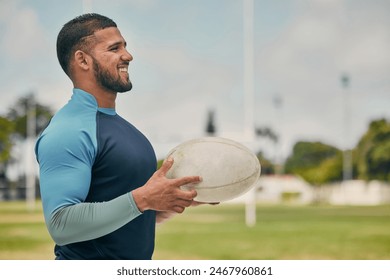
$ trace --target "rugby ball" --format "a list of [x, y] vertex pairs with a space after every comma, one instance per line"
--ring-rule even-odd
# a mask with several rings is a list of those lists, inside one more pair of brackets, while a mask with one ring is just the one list
[[178, 178], [188, 176], [201, 176], [202, 180], [199, 184], [187, 185], [180, 187], [185, 190], [194, 189], [198, 192], [194, 200], [200, 202], [221, 202], [233, 199], [243, 194], [251, 189], [257, 181], [260, 175], [261, 169], [260, 163], [255, 154], [242, 144], [229, 139], [217, 137], [206, 137], [187, 141], [177, 146], [168, 153], [167, 157], [171, 157], [175, 160], [173, 165], [166, 174], [167, 178]]

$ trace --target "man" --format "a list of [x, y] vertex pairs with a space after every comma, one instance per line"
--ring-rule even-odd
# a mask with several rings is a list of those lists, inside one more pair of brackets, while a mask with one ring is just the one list
[[164, 176], [173, 163], [172, 159], [166, 160], [160, 169], [156, 172], [156, 157], [152, 146], [142, 133], [115, 112], [116, 93], [129, 91], [132, 87], [128, 72], [129, 63], [133, 58], [126, 48], [126, 42], [114, 22], [110, 19], [98, 14], [84, 14], [66, 23], [59, 33], [57, 40], [57, 56], [62, 68], [72, 81], [74, 88], [72, 98], [62, 109], [57, 112], [37, 141], [35, 150], [40, 169], [40, 184], [44, 215], [48, 230], [56, 244], [55, 251], [56, 259], [151, 259], [154, 249], [155, 223], [163, 221], [175, 213], [182, 213], [187, 206], [194, 205], [193, 199], [196, 195], [196, 191], [184, 191], [179, 188], [183, 185], [200, 183], [201, 178], [197, 176], [174, 179], [168, 179]]

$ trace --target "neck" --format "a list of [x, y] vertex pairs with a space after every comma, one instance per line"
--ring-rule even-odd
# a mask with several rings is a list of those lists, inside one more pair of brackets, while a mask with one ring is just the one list
[[109, 91], [93, 85], [77, 85], [75, 82], [74, 87], [77, 88], [81, 89], [89, 93], [94, 96], [97, 101], [99, 107], [104, 108], [114, 108], [115, 110], [115, 103], [117, 95], [117, 93], [115, 92]]
[[112, 92], [101, 90], [92, 89], [91, 91], [86, 91], [92, 94], [96, 99], [99, 107], [104, 108], [114, 108], [115, 110], [115, 103], [117, 95], [117, 93], [116, 92]]

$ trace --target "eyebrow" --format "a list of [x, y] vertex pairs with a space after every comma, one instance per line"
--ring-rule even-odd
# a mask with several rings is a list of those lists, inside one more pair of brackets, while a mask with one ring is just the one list
[[107, 47], [107, 49], [111, 49], [110, 48], [118, 46], [123, 44], [125, 48], [127, 46], [127, 42], [125, 41], [118, 41], [116, 42], [115, 42], [111, 44], [110, 43]]

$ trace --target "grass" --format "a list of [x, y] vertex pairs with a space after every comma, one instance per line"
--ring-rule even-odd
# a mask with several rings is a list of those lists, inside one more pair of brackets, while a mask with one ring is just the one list
[[186, 210], [186, 213], [166, 224], [161, 225], [158, 230], [155, 259], [175, 259], [179, 258], [190, 259], [292, 259], [355, 259], [390, 259], [390, 206], [362, 207], [306, 206], [257, 206], [257, 225], [251, 228], [246, 227], [244, 220], [244, 205], [222, 205], [217, 207], [213, 206], [198, 207]]
[[44, 221], [43, 214], [40, 202], [36, 202], [36, 208], [32, 211], [28, 209], [25, 202], [0, 202], [0, 259], [26, 260], [31, 259], [39, 260], [52, 259], [54, 258], [53, 247], [53, 243], [46, 229]]
[[[250, 228], [246, 227], [244, 220], [244, 205], [222, 204], [218, 206], [201, 206], [187, 209], [185, 213], [177, 216], [170, 221], [157, 227], [156, 236], [156, 247], [154, 259], [267, 259], [271, 260], [294, 259], [307, 259], [324, 260], [328, 259], [377, 260], [381, 259], [390, 260], [390, 205], [364, 207], [350, 206], [337, 207], [333, 206], [289, 206], [285, 205], [271, 206], [257, 205], [257, 224]], [[53, 259], [53, 243], [45, 227], [41, 207], [39, 201], [35, 211], [28, 211], [24, 202], [0, 202], [0, 259]]]

